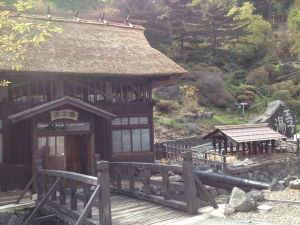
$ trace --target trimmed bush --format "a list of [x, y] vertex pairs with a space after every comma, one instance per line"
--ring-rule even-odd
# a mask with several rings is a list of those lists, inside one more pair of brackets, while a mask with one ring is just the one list
[[168, 113], [172, 112], [175, 107], [173, 101], [163, 100], [162, 100], [156, 104], [156, 109], [160, 112]]
[[287, 103], [288, 107], [295, 113], [296, 113], [296, 116], [299, 117], [300, 117], [300, 100], [289, 100]]
[[248, 102], [249, 101], [249, 97], [245, 95], [239, 95], [239, 97], [238, 95], [236, 99], [240, 102]]
[[254, 101], [255, 101], [256, 97], [256, 94], [252, 91], [246, 91], [245, 90], [244, 95], [248, 96], [249, 100]]
[[259, 69], [257, 69], [248, 74], [246, 80], [248, 84], [254, 85], [258, 87], [268, 84], [270, 81], [270, 76], [268, 72], [261, 68]]
[[280, 100], [284, 102], [289, 102], [287, 101], [291, 100], [292, 97], [290, 91], [286, 90], [279, 90], [275, 92], [274, 92], [272, 96], [272, 100], [274, 101], [275, 100]]

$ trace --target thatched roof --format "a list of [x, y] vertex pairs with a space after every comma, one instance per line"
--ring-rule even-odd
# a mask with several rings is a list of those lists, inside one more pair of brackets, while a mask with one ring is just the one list
[[[33, 72], [38, 72], [63, 73], [75, 75], [83, 75], [108, 76], [112, 75], [125, 76], [165, 76], [186, 74], [184, 73], [188, 72], [178, 65], [163, 54], [150, 46], [144, 35], [144, 31], [141, 27], [131, 28], [124, 26], [119, 26], [115, 24], [106, 25], [98, 23], [85, 21], [80, 22], [61, 20], [55, 20], [54, 23], [59, 27], [63, 27], [63, 32], [54, 34], [53, 38], [48, 41], [41, 44], [40, 48], [32, 48], [28, 49], [25, 55], [22, 71]], [[7, 65], [1, 65], [0, 70], [11, 70]], [[39, 19], [29, 19], [36, 22]]]

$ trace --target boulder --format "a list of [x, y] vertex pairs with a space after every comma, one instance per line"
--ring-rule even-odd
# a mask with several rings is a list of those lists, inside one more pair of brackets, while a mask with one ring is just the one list
[[292, 138], [296, 132], [296, 118], [295, 114], [291, 112], [289, 108], [287, 108], [286, 104], [280, 100], [276, 100], [276, 101], [271, 102], [263, 115], [257, 117], [250, 121], [249, 120], [249, 124], [268, 123], [271, 128], [275, 130], [289, 138]]
[[284, 190], [285, 188], [285, 186], [283, 184], [279, 183], [279, 181], [277, 177], [274, 177], [268, 189], [271, 191], [277, 191]]
[[7, 212], [0, 212], [0, 224], [7, 224], [7, 222], [12, 215], [10, 214], [12, 213], [5, 211]]
[[233, 214], [236, 210], [233, 208], [227, 206], [227, 207], [224, 208], [224, 214], [225, 216], [229, 216]]
[[291, 176], [289, 175], [285, 178], [284, 179], [284, 185], [287, 187], [289, 187], [289, 184], [290, 182], [298, 179], [299, 178], [295, 176]]
[[236, 211], [243, 212], [249, 212], [254, 209], [256, 208], [256, 203], [254, 199], [245, 192], [242, 190], [236, 187], [234, 187], [232, 191], [229, 203], [229, 207], [235, 209]]
[[300, 190], [300, 179], [298, 179], [296, 180], [290, 181], [289, 184], [289, 188], [293, 189]]
[[182, 177], [179, 175], [172, 175], [174, 176], [169, 176], [169, 181], [172, 182], [179, 182], [183, 181]]
[[256, 190], [252, 190], [247, 194], [250, 196], [256, 201], [259, 202], [259, 201], [263, 201], [265, 198], [264, 193], [262, 191]]
[[163, 87], [157, 88], [154, 92], [155, 96], [161, 99], [166, 100], [175, 100], [180, 94], [180, 88], [176, 86], [166, 86], [168, 87]]
[[207, 189], [211, 196], [211, 197], [215, 198], [218, 194], [217, 193], [216, 188], [210, 186], [206, 186], [205, 184], [206, 189]]
[[16, 215], [12, 215], [7, 222], [7, 225], [19, 225], [23, 224], [23, 221]]

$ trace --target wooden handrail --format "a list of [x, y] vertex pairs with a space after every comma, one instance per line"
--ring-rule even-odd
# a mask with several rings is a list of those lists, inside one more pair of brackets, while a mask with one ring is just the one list
[[19, 197], [15, 203], [15, 204], [19, 204], [21, 200], [24, 196], [25, 194], [31, 186], [33, 183], [36, 177], [36, 172], [32, 177], [31, 179], [27, 184], [22, 193]]
[[181, 166], [168, 165], [164, 165], [151, 163], [144, 163], [126, 162], [112, 162], [111, 161], [110, 166], [114, 167], [125, 168], [137, 168], [154, 170], [167, 171], [181, 172], [183, 171]]
[[97, 184], [97, 177], [80, 174], [72, 172], [64, 171], [54, 170], [38, 169], [38, 174], [52, 176], [59, 177], [72, 180], [96, 186]]

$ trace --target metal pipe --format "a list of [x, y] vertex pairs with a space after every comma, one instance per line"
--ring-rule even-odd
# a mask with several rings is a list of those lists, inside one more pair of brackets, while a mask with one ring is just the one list
[[254, 181], [246, 179], [239, 178], [212, 173], [205, 172], [198, 170], [194, 170], [195, 174], [201, 181], [204, 185], [227, 189], [232, 189], [233, 187], [237, 187], [242, 189], [245, 190], [255, 189], [260, 190], [268, 189], [270, 184], [257, 181]]

